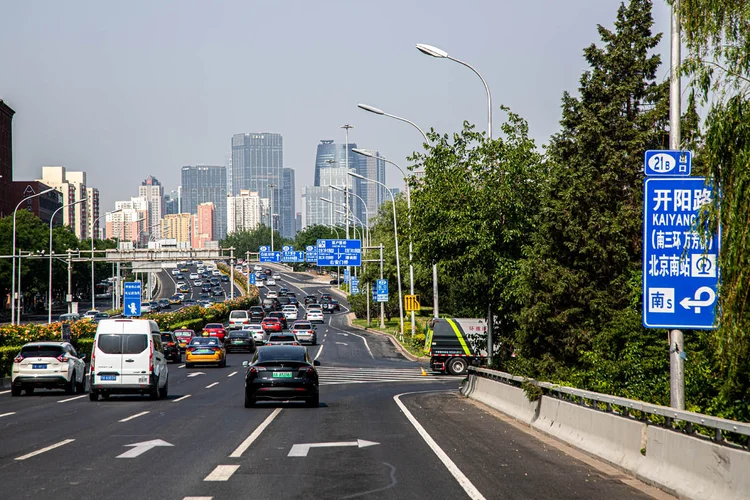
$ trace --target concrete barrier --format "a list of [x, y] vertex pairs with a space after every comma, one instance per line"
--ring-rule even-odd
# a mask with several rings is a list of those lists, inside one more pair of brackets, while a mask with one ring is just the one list
[[462, 389], [462, 393], [589, 454], [600, 458], [650, 484], [683, 498], [706, 500], [750, 499], [750, 452], [640, 421], [551, 397], [545, 396], [531, 403], [522, 389], [502, 382], [470, 374]]

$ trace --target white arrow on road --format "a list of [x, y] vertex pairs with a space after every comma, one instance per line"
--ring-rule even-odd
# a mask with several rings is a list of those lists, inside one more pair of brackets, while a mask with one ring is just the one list
[[203, 372], [194, 372], [186, 376], [189, 378], [194, 377], [200, 375], [205, 375], [205, 373]]
[[308, 443], [304, 444], [294, 444], [288, 454], [289, 457], [306, 457], [311, 448], [342, 447], [356, 447], [360, 448], [372, 446], [380, 444], [380, 443], [357, 439], [357, 441], [347, 442]]
[[[685, 309], [689, 309], [693, 307], [696, 314], [700, 314], [701, 307], [706, 307], [711, 305], [714, 303], [716, 296], [714, 290], [706, 285], [696, 290], [693, 300], [689, 297], [685, 297], [680, 303]], [[708, 298], [701, 300], [704, 293], [708, 294]]]
[[132, 447], [132, 449], [122, 454], [117, 456], [116, 458], [135, 458], [139, 456], [149, 450], [156, 447], [170, 447], [175, 446], [160, 439], [154, 439], [156, 440], [147, 441], [125, 445], [127, 447]]

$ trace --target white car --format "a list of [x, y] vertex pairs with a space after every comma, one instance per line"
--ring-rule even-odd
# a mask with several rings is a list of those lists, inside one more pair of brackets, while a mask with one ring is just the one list
[[256, 272], [258, 272], [262, 271], [262, 267], [261, 266], [256, 264], [256, 265], [253, 266], [253, 270]]
[[152, 312], [152, 308], [150, 304], [150, 302], [142, 302], [141, 307], [141, 314], [151, 313]]
[[222, 274], [221, 271], [217, 270], [211, 270], [212, 276], [220, 276]]
[[281, 280], [281, 276], [279, 272], [274, 272], [272, 275], [272, 279], [275, 280]]
[[99, 312], [98, 310], [94, 309], [87, 311], [86, 312], [83, 316], [83, 319], [93, 319]]
[[180, 274], [178, 273], [180, 272], [178, 268], [175, 268], [171, 270], [171, 274], [174, 275]]
[[283, 307], [282, 311], [287, 321], [293, 321], [298, 319], [298, 312], [296, 307], [292, 305], [288, 305]]
[[200, 276], [196, 273], [190, 273], [189, 278], [191, 280], [197, 280]]
[[314, 323], [324, 323], [324, 317], [321, 309], [308, 309], [306, 317], [307, 321]]
[[85, 391], [85, 355], [79, 355], [71, 344], [66, 342], [35, 342], [24, 345], [12, 364], [11, 375], [11, 396], [20, 396], [23, 389], [29, 395], [33, 394], [35, 388], [63, 388], [67, 394]]
[[231, 310], [229, 317], [229, 329], [244, 329], [250, 322], [250, 317], [247, 310]]
[[278, 293], [275, 291], [271, 291], [268, 291], [266, 295], [266, 298], [278, 298]]
[[256, 344], [265, 344], [265, 332], [263, 329], [261, 324], [257, 323], [245, 325], [241, 328], [244, 330], [251, 331]]
[[276, 284], [276, 282], [274, 278], [272, 277], [273, 278], [268, 278], [265, 282], [266, 286], [275, 286]]
[[215, 268], [215, 266], [211, 264], [207, 264], [204, 266], [206, 271], [213, 271]]
[[200, 274], [204, 273], [205, 272], [205, 268], [204, 267], [200, 267], [197, 269], [197, 273]]
[[202, 280], [195, 280], [193, 283], [194, 287], [201, 287], [203, 283], [202, 284]]

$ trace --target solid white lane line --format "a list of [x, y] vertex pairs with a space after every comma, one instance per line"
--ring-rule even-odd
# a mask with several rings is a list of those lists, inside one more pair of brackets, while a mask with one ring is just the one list
[[121, 422], [126, 422], [130, 420], [134, 419], [147, 414], [151, 412], [149, 411], [144, 411], [139, 413], [138, 413], [120, 420], [118, 421]]
[[56, 401], [59, 403], [63, 403], [87, 397], [87, 395], [85, 394], [83, 395], [74, 397], [62, 400]]
[[238, 465], [218, 465], [203, 481], [227, 481], [236, 471], [240, 466]]
[[323, 346], [321, 345], [315, 357], [314, 356], [314, 360], [317, 360], [320, 355], [321, 354], [323, 350]]
[[9, 413], [0, 414], [0, 418], [13, 415], [17, 412], [7, 412]]
[[66, 439], [66, 440], [59, 442], [41, 449], [19, 457], [15, 458], [15, 460], [20, 461], [27, 459], [46, 452], [56, 448], [70, 443], [76, 440], [74, 439]]
[[199, 497], [192, 496], [188, 497], [184, 497], [184, 499], [182, 500], [212, 500], [213, 498], [214, 497], [209, 497], [203, 496]]
[[411, 393], [404, 393], [396, 395], [393, 398], [404, 414], [420, 435], [449, 471], [472, 500], [485, 500], [485, 498], [447, 455], [427, 432], [412, 414], [400, 400], [401, 396], [412, 394], [419, 394], [412, 391]]
[[187, 365], [183, 364], [179, 366], [177, 367], [179, 368], [185, 368], [185, 366]]
[[5, 391], [1, 391], [0, 394], [6, 394], [11, 392], [11, 390], [7, 390]]
[[374, 359], [374, 357], [370, 349], [366, 339], [362, 336], [354, 333], [351, 333], [349, 334], [353, 335], [362, 339], [366, 348], [372, 359]]
[[189, 394], [188, 394], [174, 400], [172, 401], [174, 402], [178, 402], [188, 398], [192, 396]]
[[276, 408], [240, 445], [230, 454], [229, 458], [240, 458], [242, 455], [265, 429], [275, 418], [281, 412], [282, 408]]
[[231, 377], [237, 374], [239, 372], [235, 371], [231, 373], [226, 377]]
[[204, 388], [207, 388], [205, 389], [211, 388], [219, 384], [219, 382], [213, 382], [215, 383], [210, 384]]
[[342, 342], [334, 342], [339, 345], [343, 345], [348, 346], [348, 343]]

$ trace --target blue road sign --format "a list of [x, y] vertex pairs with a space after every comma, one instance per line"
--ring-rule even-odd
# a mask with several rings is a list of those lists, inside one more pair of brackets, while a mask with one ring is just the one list
[[646, 176], [679, 177], [686, 177], [691, 175], [692, 155], [690, 151], [652, 150], [647, 150], [644, 156], [644, 170]]
[[374, 283], [373, 282], [371, 289], [371, 298], [373, 302], [377, 302], [376, 297], [377, 299], [377, 285]]
[[256, 283], [256, 277], [255, 273], [250, 273], [249, 278], [249, 284], [255, 285]]
[[124, 308], [123, 313], [124, 316], [141, 316], [141, 282], [124, 282], [123, 303]]
[[359, 279], [356, 277], [352, 277], [351, 280], [351, 295], [355, 295], [359, 294]]
[[376, 289], [375, 302], [388, 302], [388, 296], [389, 292], [388, 285], [388, 280], [384, 279], [378, 279], [376, 283]]
[[692, 177], [665, 179], [655, 178], [645, 179], [644, 188], [643, 279], [643, 325], [650, 328], [687, 329], [713, 329], [717, 299], [717, 289], [719, 274], [717, 267], [721, 240], [715, 233], [708, 242], [703, 243], [695, 226], [700, 208], [711, 201], [711, 189], [705, 185], [705, 178]]
[[361, 254], [362, 252], [360, 240], [346, 239], [335, 239], [333, 240], [318, 240], [316, 245], [318, 252], [317, 266], [361, 266]]
[[305, 257], [305, 261], [309, 263], [317, 263], [318, 254], [316, 246], [311, 245], [307, 245], [309, 246], [306, 246]]
[[296, 263], [305, 262], [304, 252], [300, 251], [295, 251], [293, 247], [289, 246], [284, 246], [282, 249], [281, 258], [281, 262]]
[[278, 263], [281, 262], [281, 252], [277, 251], [270, 251], [270, 248], [267, 246], [259, 246], [259, 261], [262, 262]]
[[349, 283], [350, 279], [350, 276], [349, 269], [344, 269], [344, 283]]

